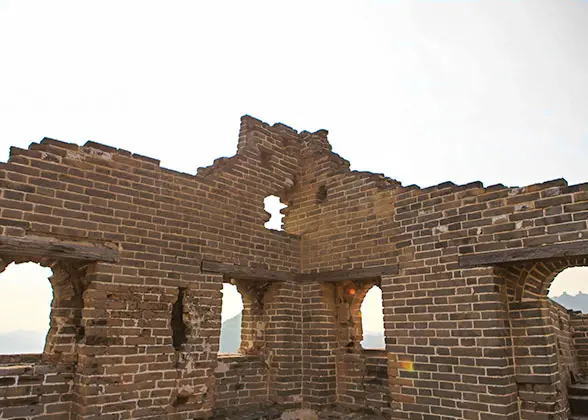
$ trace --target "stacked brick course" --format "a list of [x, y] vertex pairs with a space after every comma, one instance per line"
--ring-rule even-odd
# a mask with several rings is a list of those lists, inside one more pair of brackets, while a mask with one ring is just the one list
[[[43, 357], [0, 357], [0, 418], [63, 419], [188, 419], [227, 415], [243, 418], [245, 411], [281, 408], [292, 418], [297, 409], [321, 410], [334, 404], [347, 411], [360, 410], [398, 420], [569, 418], [566, 389], [571, 379], [586, 373], [588, 352], [586, 320], [549, 302], [546, 296], [551, 281], [563, 268], [587, 264], [588, 184], [569, 186], [563, 179], [521, 188], [447, 183], [424, 189], [403, 185], [382, 175], [350, 171], [348, 162], [332, 152], [324, 131], [299, 133], [281, 124], [269, 126], [248, 116], [243, 118], [236, 155], [199, 170], [196, 176], [161, 169], [158, 161], [89, 141], [84, 147], [47, 139], [24, 150], [12, 148], [9, 161], [0, 167], [0, 257], [4, 262], [32, 260], [55, 268], [52, 322]], [[222, 282], [235, 282], [245, 298], [242, 354], [218, 356]], [[386, 350], [381, 352], [362, 351], [358, 309], [364, 294], [375, 283], [383, 290]], [[283, 232], [266, 230], [263, 198], [277, 194], [286, 205]]]

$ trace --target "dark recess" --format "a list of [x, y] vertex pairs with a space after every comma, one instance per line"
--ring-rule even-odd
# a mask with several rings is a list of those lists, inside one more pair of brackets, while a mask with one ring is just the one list
[[183, 318], [183, 303], [184, 289], [179, 287], [178, 292], [178, 299], [174, 304], [172, 308], [172, 316], [171, 320], [172, 332], [172, 338], [173, 346], [177, 351], [181, 350], [182, 345], [186, 343], [186, 329]]

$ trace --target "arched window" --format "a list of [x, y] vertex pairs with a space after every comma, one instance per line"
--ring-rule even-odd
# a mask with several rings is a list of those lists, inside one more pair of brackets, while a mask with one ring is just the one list
[[222, 303], [220, 341], [220, 346], [219, 353], [237, 353], [241, 345], [242, 316], [243, 308], [243, 299], [236, 286], [228, 283], [224, 283], [222, 291], [223, 295], [222, 299]]
[[588, 314], [588, 267], [572, 267], [564, 270], [556, 276], [550, 286], [548, 296], [561, 305], [568, 309], [579, 310]]
[[271, 215], [270, 219], [266, 222], [264, 226], [268, 229], [282, 231], [282, 220], [284, 216], [280, 211], [288, 206], [280, 202], [280, 198], [274, 195], [270, 195], [264, 199], [264, 208], [267, 213]]
[[32, 262], [18, 264], [12, 263], [6, 267], [5, 271], [0, 274], [0, 354], [14, 354], [43, 353], [50, 322], [51, 303], [53, 298], [53, 291], [49, 279], [53, 274], [51, 269]]
[[363, 339], [360, 344], [363, 349], [385, 349], [384, 328], [383, 316], [382, 293], [381, 289], [378, 286], [374, 285], [366, 294], [360, 308], [363, 335]]

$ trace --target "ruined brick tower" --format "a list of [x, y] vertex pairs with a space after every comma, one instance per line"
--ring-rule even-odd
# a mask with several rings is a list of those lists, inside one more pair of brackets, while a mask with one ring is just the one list
[[[563, 269], [588, 263], [588, 184], [569, 186], [563, 179], [521, 188], [446, 183], [425, 189], [403, 185], [382, 175], [350, 171], [348, 162], [332, 152], [324, 131], [299, 133], [281, 124], [270, 126], [246, 115], [242, 120], [237, 153], [191, 175], [160, 168], [159, 161], [91, 142], [81, 147], [47, 138], [25, 150], [12, 147], [9, 161], [1, 166], [0, 256], [3, 268], [12, 261], [35, 261], [52, 268], [53, 298], [50, 329], [43, 355], [0, 356], [0, 419], [63, 419], [82, 420], [246, 418], [268, 418], [309, 419], [326, 410], [342, 413], [360, 410], [385, 419], [435, 420], [454, 419], [569, 419], [568, 387], [588, 369], [588, 318], [568, 311], [546, 298], [551, 281]], [[244, 301], [242, 344], [238, 355], [218, 355], [222, 282], [236, 283]], [[378, 285], [383, 293], [386, 350], [363, 350], [359, 305], [371, 286]], [[276, 194], [286, 205], [283, 231], [267, 231], [263, 199]]]

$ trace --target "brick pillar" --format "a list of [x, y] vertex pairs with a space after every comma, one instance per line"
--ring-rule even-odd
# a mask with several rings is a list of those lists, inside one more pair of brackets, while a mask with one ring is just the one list
[[43, 358], [52, 363], [63, 363], [69, 364], [77, 362], [76, 350], [78, 342], [83, 339], [84, 333], [81, 323], [81, 315], [83, 304], [82, 294], [85, 273], [74, 265], [59, 263], [52, 268], [53, 274], [50, 279], [53, 291], [53, 299], [51, 305], [50, 328], [47, 336]]
[[266, 363], [268, 367], [269, 379], [268, 387], [270, 401], [278, 403], [285, 409], [289, 408], [300, 407], [302, 402], [302, 344], [301, 285], [294, 282], [275, 282], [268, 287], [264, 301], [264, 309], [269, 319], [265, 332], [266, 342]]
[[406, 276], [401, 267], [400, 275], [382, 277], [386, 347], [388, 354], [388, 382], [395, 416], [399, 418], [472, 418], [488, 420], [518, 420], [517, 393], [514, 376], [513, 361], [508, 322], [508, 310], [505, 297], [500, 291], [500, 279], [488, 269], [462, 270], [458, 273], [444, 272], [429, 276], [434, 279], [426, 282], [418, 277]]
[[[86, 280], [88, 285], [83, 294], [82, 324], [86, 335], [77, 347], [78, 356], [74, 384], [71, 419], [78, 420], [96, 418], [101, 415], [102, 401], [108, 401], [108, 396], [100, 400], [100, 394], [104, 393], [105, 387], [102, 380], [106, 375], [106, 364], [103, 360], [120, 365], [124, 364], [124, 356], [108, 356], [109, 349], [120, 348], [124, 339], [118, 335], [109, 337], [108, 330], [109, 325], [121, 328], [123, 323], [119, 320], [109, 320], [109, 309], [106, 296], [111, 297], [108, 291], [108, 286], [112, 281], [112, 273], [108, 273], [110, 266], [103, 264], [93, 264], [86, 270]], [[112, 306], [121, 306], [122, 302], [111, 300]]]
[[232, 280], [242, 297], [243, 304], [241, 334], [241, 344], [238, 352], [241, 354], [260, 354], [263, 350], [265, 346], [265, 335], [266, 325], [269, 319], [264, 309], [266, 297], [265, 294], [270, 283], [265, 282], [246, 280]]
[[331, 284], [312, 283], [303, 284], [303, 321], [304, 325], [303, 342], [304, 365], [303, 378], [303, 390], [304, 400], [306, 408], [318, 409], [326, 405], [335, 403], [337, 396], [337, 367], [336, 363], [338, 344], [336, 322], [335, 297], [335, 287]]
[[405, 301], [397, 298], [398, 294], [406, 291], [407, 285], [402, 283], [391, 276], [383, 276], [381, 280], [381, 284], [384, 313], [384, 323], [386, 350], [388, 362], [388, 383], [391, 402], [391, 409], [397, 412], [401, 411], [403, 403], [410, 404], [415, 404], [415, 395], [411, 392], [406, 394], [406, 387], [414, 388], [414, 381], [405, 372], [401, 377], [401, 370], [407, 370], [412, 364], [413, 358], [407, 354], [405, 345], [406, 341], [406, 333], [398, 331], [396, 324], [397, 321], [404, 321], [408, 319], [406, 313], [410, 310], [406, 308]]
[[[336, 291], [335, 296], [337, 332], [338, 339], [337, 348], [337, 401], [341, 406], [351, 410], [368, 409], [367, 398], [367, 382], [371, 380], [367, 378], [366, 358], [370, 351], [364, 351], [361, 344], [363, 337], [361, 306], [368, 291], [379, 282], [375, 280], [359, 281], [337, 282], [335, 286]], [[378, 409], [382, 408], [380, 403]], [[378, 381], [380, 379], [372, 378]]]
[[[171, 408], [168, 407], [167, 419], [205, 418], [212, 413], [216, 391], [216, 381], [215, 370], [217, 366], [217, 354], [219, 347], [221, 320], [221, 291], [223, 278], [219, 275], [207, 274], [195, 275], [194, 281], [183, 282], [183, 321], [185, 325], [186, 340], [180, 349], [170, 354], [159, 354], [158, 363], [149, 366], [152, 371], [165, 371], [161, 380], [157, 379], [156, 386], [163, 388], [168, 385], [176, 387], [171, 394]], [[170, 345], [165, 329], [157, 330], [163, 337], [159, 338], [163, 344]], [[165, 401], [168, 395], [164, 388], [158, 396]], [[148, 414], [147, 407], [145, 403], [142, 414]], [[174, 296], [177, 288], [165, 288], [171, 290]], [[159, 347], [160, 352], [166, 351], [164, 347]], [[176, 377], [176, 383], [168, 380]]]
[[[136, 277], [124, 277], [120, 266], [98, 263], [88, 267], [86, 276], [88, 286], [83, 295], [82, 323], [85, 328], [85, 336], [78, 345], [78, 359], [74, 388], [71, 420], [95, 419], [114, 420], [137, 418], [163, 418], [171, 420], [184, 420], [188, 418], [202, 418], [211, 415], [214, 400], [216, 356], [219, 343], [222, 276], [186, 272], [182, 274], [184, 278], [163, 280], [161, 285], [132, 284]], [[181, 314], [184, 338], [174, 344], [173, 308], [182, 295]], [[126, 279], [133, 280], [123, 284]]]
[[567, 401], [561, 398], [565, 393], [559, 372], [557, 352], [556, 337], [550, 322], [550, 306], [546, 298], [521, 302], [510, 302], [509, 311], [514, 354], [515, 358], [515, 375], [520, 405], [521, 419], [535, 420], [539, 418], [560, 419], [567, 419], [569, 410]]

